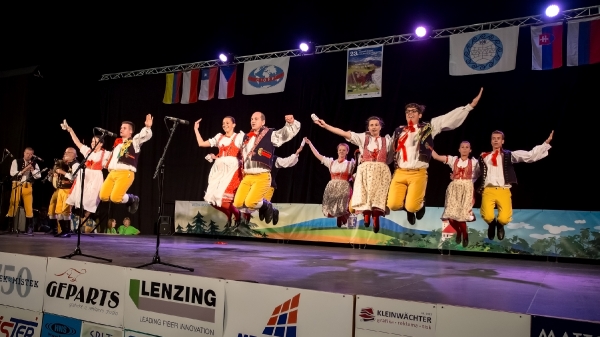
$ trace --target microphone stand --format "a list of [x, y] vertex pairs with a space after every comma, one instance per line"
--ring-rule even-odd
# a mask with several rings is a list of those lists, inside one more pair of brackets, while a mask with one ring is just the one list
[[159, 196], [159, 212], [157, 221], [155, 222], [156, 230], [156, 236], [157, 240], [156, 245], [156, 251], [151, 262], [135, 268], [144, 268], [144, 267], [156, 264], [164, 265], [176, 268], [185, 269], [193, 273], [194, 269], [177, 265], [161, 262], [159, 254], [160, 236], [159, 222], [163, 214], [164, 204], [164, 160], [166, 153], [171, 141], [176, 128], [180, 121], [175, 120], [173, 126], [170, 130], [169, 138], [166, 144], [162, 155], [159, 161], [154, 174], [153, 179], [156, 179], [160, 170], [160, 176], [158, 180]]
[[106, 136], [106, 132], [103, 132], [98, 141], [95, 147], [89, 152], [84, 161], [73, 174], [73, 177], [77, 177], [77, 173], [81, 170], [81, 178], [76, 183], [81, 183], [80, 204], [80, 219], [79, 224], [77, 230], [77, 245], [73, 253], [63, 256], [59, 258], [71, 258], [75, 256], [80, 256], [112, 262], [112, 259], [83, 254], [80, 247], [81, 241], [81, 228], [83, 224], [87, 221], [87, 217], [84, 218], [85, 211], [83, 206], [84, 184], [85, 179], [86, 163], [89, 157], [93, 154], [96, 149], [103, 141]]

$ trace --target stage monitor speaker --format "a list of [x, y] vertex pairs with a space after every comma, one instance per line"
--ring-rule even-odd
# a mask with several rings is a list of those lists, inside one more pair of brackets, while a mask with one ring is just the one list
[[[15, 216], [13, 220], [15, 222], [13, 225], [16, 229], [22, 232], [26, 232], [27, 231], [26, 226], [26, 215], [23, 207], [19, 207], [17, 212], [19, 213], [15, 215]], [[17, 222], [18, 219], [18, 224]]]
[[169, 216], [161, 216], [159, 219], [159, 231], [161, 235], [170, 235], [172, 234], [171, 217]]

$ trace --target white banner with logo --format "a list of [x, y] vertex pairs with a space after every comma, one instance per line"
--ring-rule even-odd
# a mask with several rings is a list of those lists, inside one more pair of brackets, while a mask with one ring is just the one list
[[226, 310], [225, 331], [224, 336], [230, 337], [247, 336], [265, 336], [312, 337], [317, 336], [338, 337], [347, 337], [352, 335], [353, 295], [347, 295], [243, 282], [235, 281], [226, 281]]
[[45, 286], [45, 282], [47, 258], [34, 256], [5, 253], [0, 253], [0, 293], [0, 304], [21, 308], [38, 312], [42, 312], [43, 304], [43, 297]]
[[224, 281], [216, 279], [135, 269], [126, 269], [126, 282], [128, 286], [128, 295], [125, 301], [125, 325], [126, 329], [165, 336], [199, 336], [203, 335], [218, 336], [223, 336], [223, 328], [225, 293]]
[[57, 258], [48, 258], [48, 263], [46, 277], [47, 284], [44, 297], [44, 311], [55, 314], [76, 318], [82, 320], [118, 327], [123, 327], [125, 287], [125, 268], [121, 267]]
[[357, 295], [355, 313], [355, 337], [374, 337], [396, 335], [407, 337], [436, 337], [436, 304], [389, 299]]
[[479, 337], [483, 336], [490, 337], [530, 337], [531, 320], [530, 315], [487, 310], [454, 306], [437, 304], [437, 318], [436, 337]]
[[100, 325], [88, 322], [82, 322], [81, 333], [81, 337], [124, 337], [124, 330], [104, 325]]
[[383, 51], [383, 45], [365, 47], [348, 49], [347, 60], [346, 91], [346, 100], [350, 99], [374, 97], [381, 97], [382, 85], [382, 73]]
[[244, 65], [243, 86], [242, 93], [245, 95], [250, 95], [274, 93], [283, 92], [285, 88], [288, 72], [290, 57], [283, 57], [281, 58], [277, 58], [246, 62]]
[[39, 337], [41, 334], [43, 318], [43, 314], [40, 312], [31, 311], [17, 308], [0, 305], [0, 336], [16, 336]]

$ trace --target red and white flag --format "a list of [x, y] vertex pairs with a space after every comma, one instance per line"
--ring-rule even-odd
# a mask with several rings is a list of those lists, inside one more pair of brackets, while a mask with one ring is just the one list
[[188, 71], [183, 73], [183, 79], [182, 94], [180, 104], [186, 104], [198, 102], [197, 101], [199, 69]]
[[200, 91], [198, 99], [201, 100], [206, 101], [214, 98], [215, 90], [217, 79], [218, 68], [215, 67], [211, 68], [205, 68], [201, 70], [201, 82]]

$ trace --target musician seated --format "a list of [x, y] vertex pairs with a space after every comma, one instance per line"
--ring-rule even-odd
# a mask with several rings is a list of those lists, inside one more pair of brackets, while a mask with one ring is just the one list
[[123, 225], [119, 226], [118, 233], [121, 235], [136, 235], [140, 234], [140, 231], [134, 227], [130, 225], [130, 220], [127, 216], [123, 221]]

